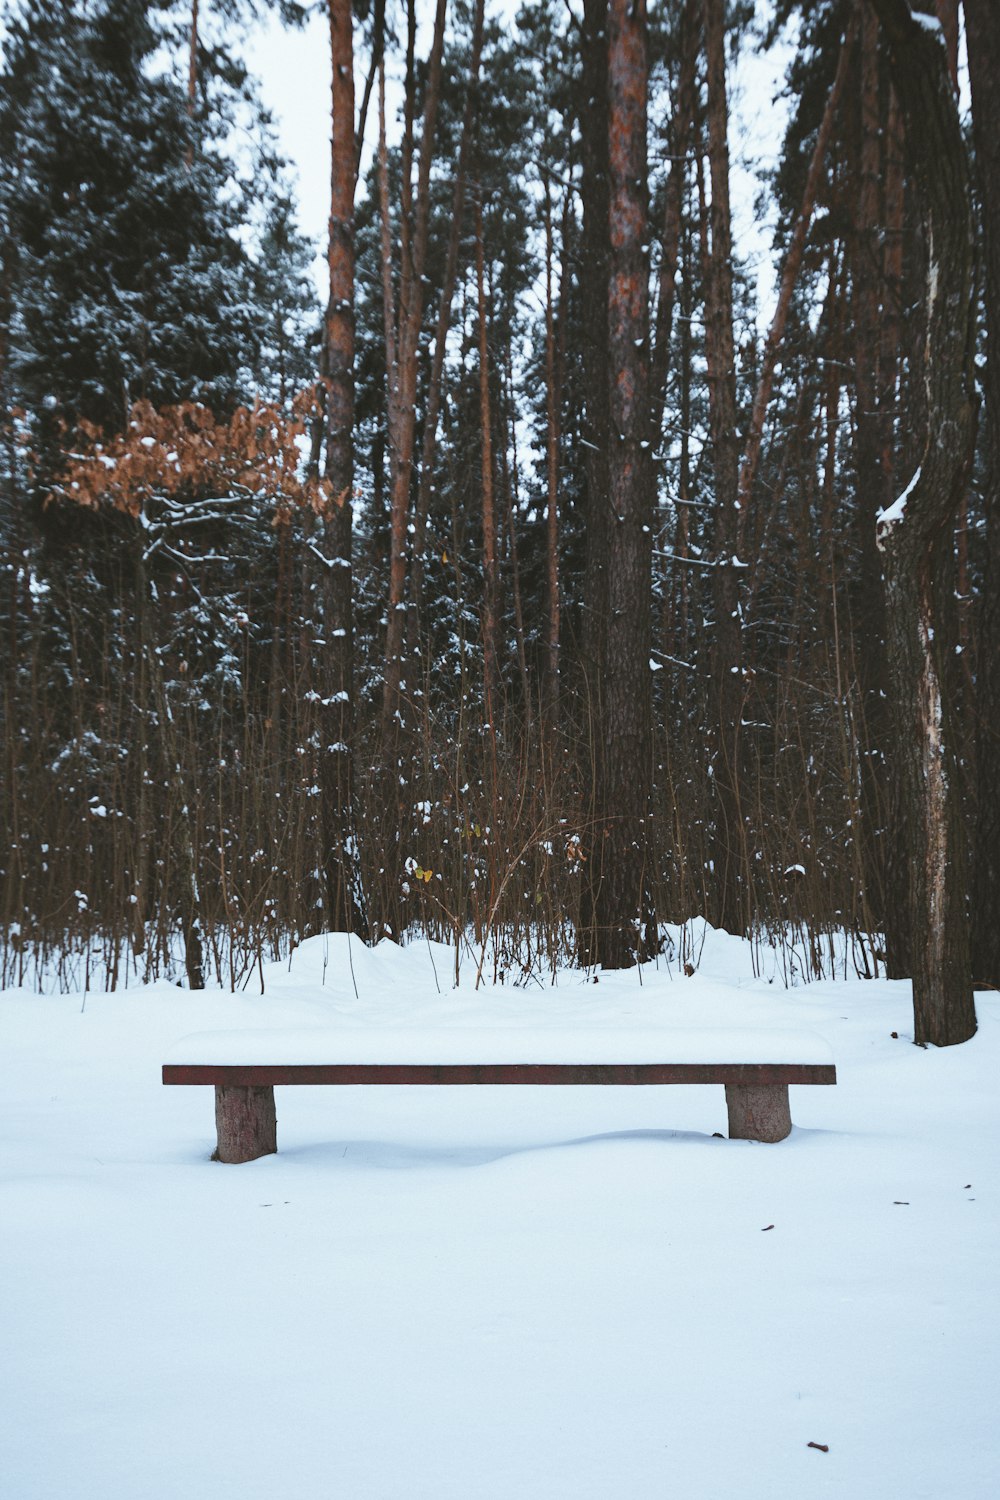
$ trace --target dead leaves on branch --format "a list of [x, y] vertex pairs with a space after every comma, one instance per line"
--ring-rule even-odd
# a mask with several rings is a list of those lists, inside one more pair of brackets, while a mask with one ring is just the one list
[[328, 479], [307, 472], [308, 430], [323, 416], [317, 388], [312, 386], [295, 397], [290, 413], [264, 403], [238, 408], [227, 421], [218, 422], [208, 407], [192, 402], [159, 408], [144, 400], [133, 405], [124, 433], [106, 441], [100, 429], [85, 421], [78, 424], [76, 446], [68, 453], [65, 467], [48, 498], [68, 500], [90, 509], [111, 508], [135, 518], [142, 516], [151, 500], [238, 496], [257, 497], [274, 507], [273, 525], [287, 524], [296, 510], [307, 510], [323, 520], [346, 503], [348, 491], [337, 493]]

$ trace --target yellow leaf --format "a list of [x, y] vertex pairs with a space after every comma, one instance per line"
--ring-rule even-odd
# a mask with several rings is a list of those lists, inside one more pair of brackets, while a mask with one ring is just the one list
[[423, 878], [425, 883], [429, 883], [432, 877], [433, 872], [431, 870], [427, 870], [423, 872]]

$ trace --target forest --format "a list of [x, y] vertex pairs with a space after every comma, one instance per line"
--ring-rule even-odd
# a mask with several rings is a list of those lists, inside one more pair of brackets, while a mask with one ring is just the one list
[[[781, 0], [766, 9], [741, 0], [532, 0], [514, 13], [481, 0], [328, 0], [331, 111], [314, 129], [332, 138], [327, 297], [316, 296], [289, 168], [240, 50], [254, 0], [163, 6], [148, 0], [5, 0], [0, 75], [0, 986], [59, 977], [104, 989], [158, 977], [235, 986], [317, 932], [449, 942], [508, 984], [545, 976], [568, 959], [593, 972], [634, 966], [694, 915], [776, 954], [785, 978], [912, 976], [917, 1042], [961, 1043], [976, 1030], [972, 987], [1000, 987], [1000, 18], [993, 0]], [[773, 222], [774, 303], [763, 304], [733, 226], [731, 94], [744, 55], [787, 47], [787, 132], [759, 205]], [[282, 23], [301, 25], [305, 8], [280, 0]]]

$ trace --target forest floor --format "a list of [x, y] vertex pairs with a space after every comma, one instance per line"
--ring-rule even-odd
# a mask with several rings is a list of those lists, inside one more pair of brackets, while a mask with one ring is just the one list
[[[747, 946], [710, 933], [693, 979], [666, 968], [603, 976], [596, 985], [569, 970], [552, 986], [474, 988], [472, 964], [454, 991], [445, 948], [362, 948], [341, 938], [311, 940], [288, 966], [265, 968], [265, 993], [188, 992], [163, 984], [106, 995], [0, 994], [0, 1475], [9, 1500], [314, 1500], [718, 1500], [737, 1493], [745, 1500], [992, 1500], [1000, 1491], [1000, 1276], [1000, 996], [979, 994], [980, 1032], [970, 1044], [943, 1051], [913, 1048], [908, 984], [838, 980], [785, 989], [752, 976]], [[185, 1032], [225, 1028], [483, 1026], [525, 1031], [653, 1025], [806, 1028], [828, 1041], [838, 1066], [838, 1086], [792, 1088], [793, 1135], [778, 1146], [728, 1140], [722, 1088], [311, 1088], [278, 1090], [278, 1155], [239, 1167], [215, 1164], [212, 1090], [160, 1086], [160, 1064]]]

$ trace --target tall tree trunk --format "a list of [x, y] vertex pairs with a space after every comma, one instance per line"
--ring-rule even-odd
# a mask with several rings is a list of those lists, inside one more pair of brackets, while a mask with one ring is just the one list
[[384, 58], [385, 28], [385, 0], [375, 0], [372, 33], [372, 52], [355, 134], [355, 174], [359, 174], [364, 146], [365, 131], [370, 99], [376, 76], [381, 73], [384, 78], [383, 62]]
[[481, 447], [481, 498], [483, 589], [482, 624], [484, 704], [487, 724], [494, 737], [497, 729], [498, 650], [497, 532], [494, 487], [488, 333], [486, 305], [482, 206], [480, 192], [477, 186], [475, 206], [475, 240], [479, 372], [479, 404]]
[[[583, 604], [584, 710], [590, 725], [591, 787], [599, 780], [601, 748], [595, 729], [601, 710], [600, 698], [604, 676], [603, 654], [607, 611], [607, 563], [610, 527], [608, 458], [611, 439], [608, 372], [609, 180], [607, 0], [584, 0], [582, 41], [583, 85], [579, 116], [582, 163], [581, 189], [583, 218], [580, 279], [581, 283], [584, 405], [583, 437], [586, 490], [586, 554]], [[595, 809], [585, 808], [590, 832]]]
[[15, 278], [16, 252], [13, 240], [7, 235], [0, 238], [0, 431], [6, 432], [10, 414], [10, 405], [7, 383], [8, 354]]
[[778, 299], [764, 348], [739, 477], [739, 509], [743, 518], [748, 515], [762, 448], [763, 433], [776, 368], [792, 298], [798, 275], [835, 118], [853, 54], [856, 26], [853, 14], [841, 50], [837, 70], [814, 147], [800, 210], [794, 226], [781, 276]]
[[327, 427], [325, 473], [328, 494], [319, 546], [323, 560], [323, 670], [321, 787], [325, 890], [328, 916], [334, 930], [363, 931], [362, 903], [354, 829], [352, 739], [353, 697], [352, 542], [354, 382], [354, 204], [356, 177], [352, 12], [352, 0], [329, 0], [332, 77], [332, 166], [329, 254], [330, 295], [326, 325], [326, 405]]
[[520, 513], [520, 497], [516, 402], [514, 394], [513, 352], [508, 338], [504, 366], [505, 388], [503, 406], [506, 439], [500, 444], [498, 456], [506, 502], [504, 519], [510, 550], [510, 572], [515, 638], [521, 684], [526, 747], [532, 742], [533, 709], [527, 661], [520, 575], [518, 520]]
[[438, 310], [434, 350], [428, 382], [414, 527], [409, 610], [407, 620], [410, 633], [408, 644], [411, 654], [416, 648], [422, 607], [424, 554], [430, 497], [433, 484], [435, 457], [443, 387], [444, 364], [457, 276], [458, 258], [463, 225], [467, 168], [478, 104], [484, 24], [485, 0], [476, 0], [468, 83], [463, 113], [461, 137], [453, 190], [447, 254]]
[[[175, 821], [171, 851], [180, 868], [178, 907], [188, 987], [193, 990], [205, 989], [203, 915], [191, 788], [181, 762], [181, 745], [172, 703], [165, 679], [162, 655], [155, 640], [153, 626], [156, 598], [147, 567], [149, 509], [147, 504], [145, 518], [146, 528], [137, 541], [136, 574], [139, 649], [141, 657], [139, 688], [148, 698], [139, 697], [144, 721], [151, 710], [156, 724], [165, 785], [169, 789]], [[149, 826], [140, 826], [140, 841], [135, 879], [139, 887], [137, 904], [143, 914], [148, 909], [151, 860], [147, 838]], [[145, 780], [148, 724], [143, 723], [140, 759]], [[140, 817], [145, 818], [147, 808], [139, 807]]]
[[1000, 988], [1000, 796], [996, 795], [1000, 786], [1000, 86], [1000, 13], [994, 0], [965, 0], [975, 150], [983, 217], [983, 250], [987, 339], [987, 360], [983, 379], [985, 399], [986, 463], [984, 489], [987, 553], [978, 625], [976, 720], [978, 794], [972, 903], [972, 971], [975, 982]]
[[[890, 186], [896, 186], [895, 170], [887, 160], [883, 174], [883, 135], [880, 101], [879, 25], [871, 0], [861, 0], [859, 47], [859, 136], [854, 231], [850, 243], [854, 340], [853, 363], [855, 398], [854, 453], [860, 535], [860, 568], [852, 605], [865, 744], [861, 760], [862, 827], [853, 833], [865, 841], [864, 857], [870, 885], [888, 892], [885, 907], [879, 914], [885, 937], [887, 972], [895, 978], [910, 974], [909, 903], [905, 893], [909, 878], [905, 807], [887, 808], [885, 771], [890, 730], [887, 712], [886, 620], [881, 557], [876, 543], [875, 517], [890, 504], [893, 480], [895, 355], [886, 363], [891, 288], [885, 278], [887, 248], [886, 225]], [[893, 249], [899, 254], [902, 237], [898, 234]]]
[[696, 111], [696, 68], [701, 27], [701, 0], [685, 0], [680, 25], [680, 60], [676, 105], [670, 127], [670, 167], [665, 192], [663, 234], [658, 282], [656, 320], [651, 359], [651, 390], [653, 442], [659, 447], [664, 412], [675, 300], [684, 192], [690, 146]]
[[970, 973], [965, 880], [966, 867], [952, 688], [953, 660], [948, 631], [954, 518], [968, 477], [975, 435], [974, 360], [976, 326], [973, 271], [974, 239], [968, 162], [945, 53], [933, 32], [915, 19], [906, 0], [874, 0], [886, 39], [906, 134], [906, 152], [919, 197], [927, 244], [925, 277], [926, 331], [924, 374], [926, 416], [921, 459], [905, 491], [878, 519], [878, 540], [885, 566], [891, 708], [894, 722], [895, 767], [906, 811], [910, 851], [910, 903], [915, 1041], [948, 1046], [968, 1039], [977, 1029]]
[[[411, 203], [410, 165], [414, 82], [410, 59], [406, 102], [407, 122], [404, 138], [400, 243], [401, 247], [395, 377], [398, 420], [392, 446], [390, 519], [390, 568], [386, 634], [383, 721], [387, 760], [393, 759], [402, 706], [400, 690], [405, 633], [407, 555], [406, 544], [415, 439], [419, 342], [425, 293], [424, 274], [428, 236], [430, 199], [429, 187], [435, 130], [440, 96], [441, 70], [447, 0], [437, 0], [433, 38], [430, 54], [420, 146], [415, 210]], [[408, 57], [412, 52], [412, 33]]]
[[191, 138], [185, 152], [185, 162], [188, 169], [193, 166], [195, 149], [194, 138], [194, 123], [196, 111], [198, 74], [199, 20], [199, 0], [192, 0], [189, 34], [189, 51], [187, 97], [187, 111], [191, 132]]
[[598, 843], [588, 867], [587, 943], [591, 959], [607, 968], [625, 967], [640, 958], [649, 939], [652, 918], [649, 822], [652, 775], [651, 629], [652, 459], [650, 443], [647, 176], [647, 28], [645, 0], [610, 0], [608, 13], [609, 189], [608, 365], [610, 434], [608, 503], [607, 606], [602, 659], [604, 670], [597, 729], [601, 752], [594, 797]]
[[711, 202], [709, 220], [711, 236], [706, 295], [706, 337], [712, 454], [715, 483], [714, 545], [713, 549], [715, 626], [712, 675], [717, 719], [713, 775], [715, 806], [712, 855], [716, 923], [728, 932], [743, 932], [748, 914], [741, 898], [744, 843], [740, 798], [741, 717], [743, 704], [741, 603], [739, 586], [740, 540], [746, 525], [738, 503], [740, 441], [737, 427], [727, 95], [725, 69], [724, 0], [704, 0]]
[[547, 176], [544, 185], [545, 255], [545, 289], [546, 467], [546, 499], [547, 503], [546, 540], [547, 623], [544, 703], [546, 727], [550, 733], [556, 726], [559, 714], [560, 658], [559, 515], [558, 473], [559, 463], [559, 411], [560, 395], [557, 385], [557, 361], [553, 283], [553, 235], [551, 189]]

